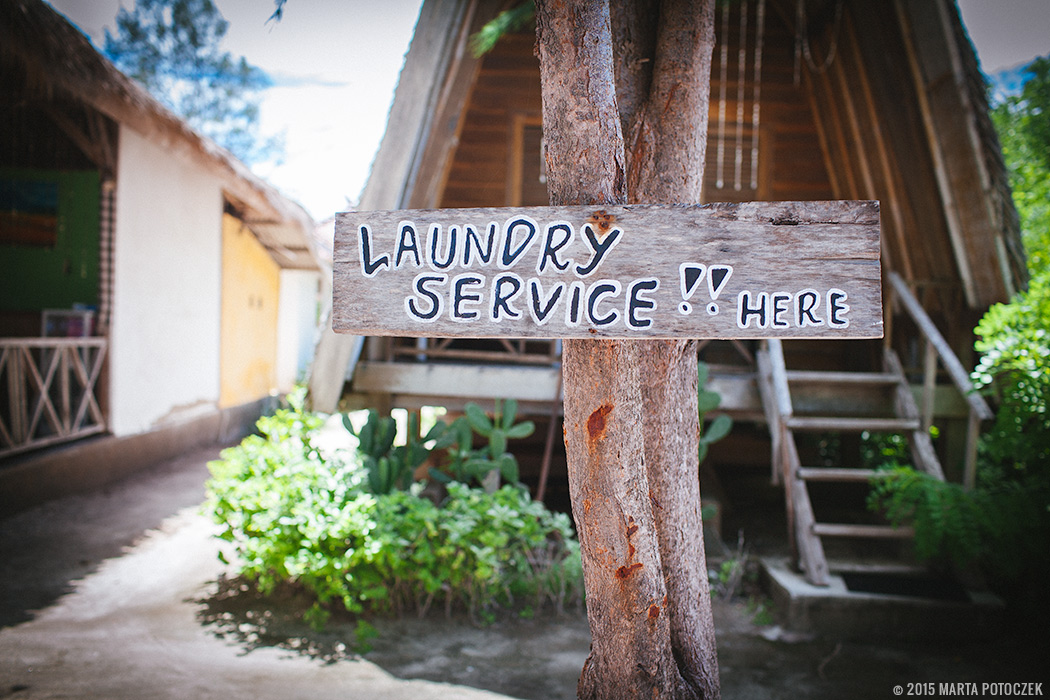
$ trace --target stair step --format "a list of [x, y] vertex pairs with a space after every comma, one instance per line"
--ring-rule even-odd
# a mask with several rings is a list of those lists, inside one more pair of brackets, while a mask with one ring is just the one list
[[920, 429], [920, 421], [916, 419], [886, 418], [854, 418], [832, 417], [805, 417], [793, 416], [786, 419], [786, 424], [789, 429], [805, 431], [832, 431], [855, 432], [867, 431], [878, 432], [893, 432], [914, 431]]
[[931, 574], [930, 566], [913, 562], [893, 560], [829, 559], [828, 564], [829, 570], [837, 574], [849, 573], [872, 574], [882, 574], [904, 576], [917, 576]]
[[826, 371], [796, 370], [787, 370], [785, 374], [789, 382], [802, 383], [892, 385], [899, 383], [900, 379], [896, 374], [888, 373], [858, 372]]
[[829, 523], [814, 523], [812, 529], [814, 535], [820, 536], [843, 537], [856, 537], [878, 539], [910, 539], [914, 537], [914, 529], [909, 527], [897, 527], [885, 525], [836, 524]]
[[870, 469], [850, 468], [800, 467], [796, 473], [799, 478], [806, 481], [833, 482], [867, 482], [871, 479], [887, 473]]

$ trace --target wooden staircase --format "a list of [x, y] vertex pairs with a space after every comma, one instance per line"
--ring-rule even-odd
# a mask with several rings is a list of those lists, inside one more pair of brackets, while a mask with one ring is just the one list
[[932, 443], [928, 424], [923, 420], [896, 353], [884, 348], [882, 372], [813, 371], [789, 370], [786, 366], [783, 345], [779, 340], [769, 340], [756, 356], [760, 389], [773, 444], [773, 481], [784, 485], [789, 530], [793, 533], [793, 548], [799, 568], [810, 583], [820, 586], [830, 585], [830, 574], [824, 539], [845, 538], [871, 540], [906, 540], [914, 537], [911, 528], [861, 522], [817, 522], [809, 488], [815, 484], [866, 484], [879, 475], [876, 470], [847, 466], [811, 466], [802, 463], [796, 436], [807, 433], [834, 434], [862, 433], [897, 433], [907, 436], [914, 467], [943, 480], [944, 476]]

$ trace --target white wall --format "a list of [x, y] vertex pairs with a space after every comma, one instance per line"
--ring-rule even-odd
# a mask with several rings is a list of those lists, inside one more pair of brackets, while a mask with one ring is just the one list
[[296, 382], [304, 380], [307, 368], [312, 359], [318, 332], [318, 312], [320, 273], [313, 270], [282, 270], [280, 280], [280, 300], [278, 318], [278, 338], [276, 376], [278, 388], [282, 391], [289, 391]]
[[119, 436], [135, 433], [215, 408], [218, 400], [219, 380], [222, 191], [220, 181], [183, 158], [176, 158], [127, 128], [121, 127], [115, 215], [113, 312], [110, 351], [110, 431]]

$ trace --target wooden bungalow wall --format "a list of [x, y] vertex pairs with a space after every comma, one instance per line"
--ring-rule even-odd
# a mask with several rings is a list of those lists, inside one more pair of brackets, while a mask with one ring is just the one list
[[[512, 140], [517, 126], [524, 122], [539, 123], [542, 117], [540, 77], [538, 60], [533, 54], [535, 34], [514, 34], [506, 37], [484, 58], [461, 122], [458, 146], [449, 168], [440, 207], [476, 207], [509, 205], [514, 198], [508, 189], [514, 180], [512, 156], [540, 158], [539, 153], [531, 154], [516, 151]], [[547, 203], [545, 196], [543, 202], [523, 201], [526, 205]]]
[[[767, 15], [762, 71], [760, 129], [760, 192], [750, 189], [751, 118], [754, 89], [753, 46], [748, 47], [747, 58], [743, 139], [745, 152], [744, 189], [734, 190], [731, 172], [736, 146], [736, 125], [739, 64], [739, 35], [730, 31], [725, 110], [728, 116], [726, 152], [731, 174], [726, 187], [716, 188], [719, 95], [721, 87], [717, 68], [713, 71], [704, 200], [708, 201], [783, 200], [829, 199], [833, 195], [808, 98], [793, 82], [793, 32], [780, 17]], [[456, 151], [449, 167], [439, 206], [443, 207], [501, 206], [514, 203], [515, 168], [526, 159], [540, 159], [540, 154], [516, 151], [515, 133], [523, 125], [540, 124], [542, 113], [539, 66], [533, 51], [535, 36], [526, 33], [507, 36], [483, 59], [472, 93], [463, 113]], [[529, 188], [520, 204], [540, 204], [535, 188]]]

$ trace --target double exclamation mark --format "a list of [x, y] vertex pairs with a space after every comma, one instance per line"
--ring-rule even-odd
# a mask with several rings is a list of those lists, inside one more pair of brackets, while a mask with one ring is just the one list
[[725, 287], [733, 272], [732, 266], [726, 265], [714, 265], [706, 266], [702, 264], [690, 263], [681, 263], [680, 268], [680, 287], [683, 300], [679, 306], [679, 312], [684, 315], [692, 313], [692, 305], [689, 301], [705, 279], [711, 300], [707, 305], [706, 310], [709, 315], [718, 315], [719, 309], [716, 300]]

